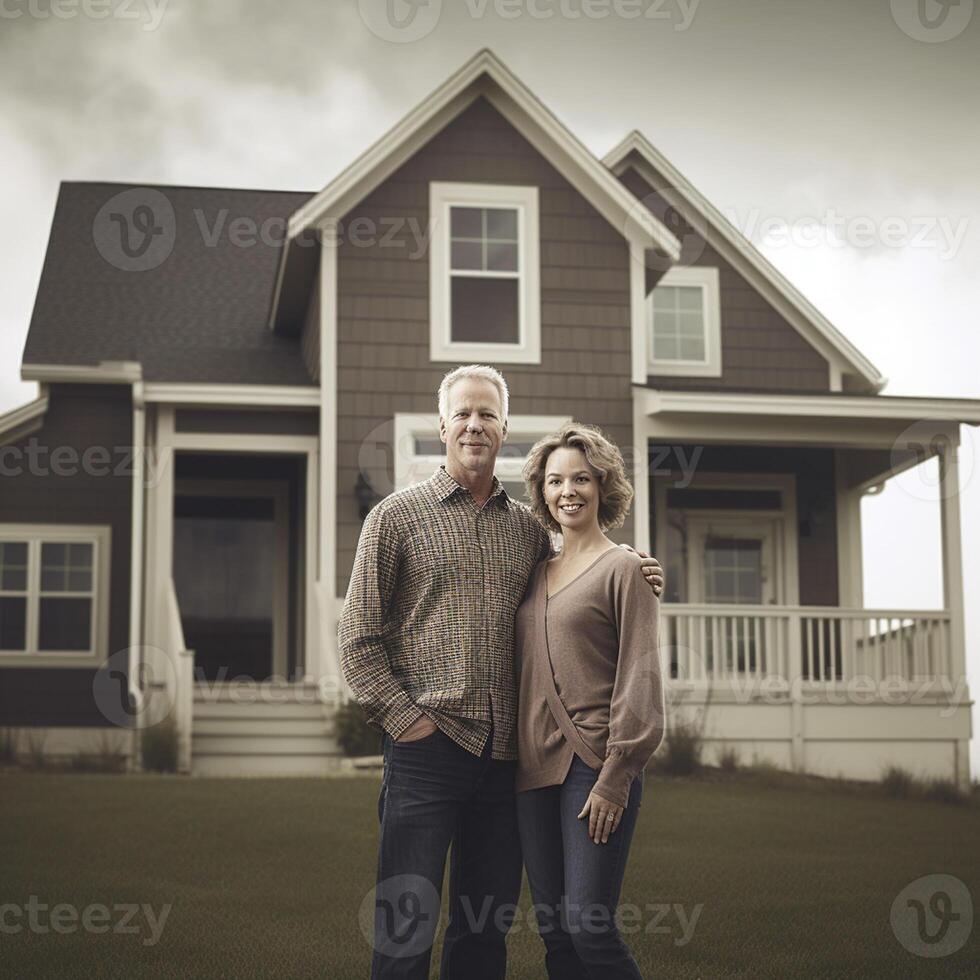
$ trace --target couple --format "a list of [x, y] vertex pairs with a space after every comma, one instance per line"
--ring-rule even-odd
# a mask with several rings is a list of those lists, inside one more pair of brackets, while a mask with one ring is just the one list
[[[662, 571], [656, 561], [612, 544], [602, 531], [622, 525], [633, 496], [620, 451], [592, 427], [570, 423], [534, 446], [523, 471], [532, 507], [513, 502], [494, 475], [494, 462], [507, 433], [508, 391], [503, 377], [491, 367], [471, 364], [446, 375], [438, 393], [441, 440], [446, 444], [446, 461], [430, 479], [385, 498], [369, 513], [362, 530], [340, 625], [340, 662], [351, 691], [383, 734], [384, 772], [378, 808], [381, 827], [375, 898], [372, 978], [426, 978], [439, 914], [446, 853], [450, 849], [450, 917], [443, 941], [442, 980], [503, 979], [506, 967], [505, 937], [515, 915], [524, 861], [551, 979], [641, 977], [613, 919], [642, 794], [643, 769], [664, 735], [664, 700], [657, 636]], [[561, 533], [563, 545], [556, 557], [547, 529]]]

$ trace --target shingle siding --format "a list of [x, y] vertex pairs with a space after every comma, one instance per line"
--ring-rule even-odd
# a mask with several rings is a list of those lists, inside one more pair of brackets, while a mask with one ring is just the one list
[[[4, 461], [6, 473], [0, 477], [0, 523], [78, 524], [107, 525], [111, 528], [108, 649], [99, 651], [100, 660], [128, 647], [132, 476], [130, 459], [125, 458], [132, 444], [131, 388], [126, 385], [84, 385], [51, 385], [49, 406], [41, 429], [7, 445], [24, 450], [35, 443], [50, 452], [57, 447], [69, 447], [77, 453], [78, 466], [71, 464], [72, 474], [56, 475], [40, 455], [36, 473], [14, 453], [6, 452]], [[94, 667], [62, 668], [0, 667], [0, 725], [98, 726], [107, 724], [92, 698]], [[82, 472], [81, 455], [91, 447], [105, 447], [108, 462], [99, 456], [100, 469], [108, 469], [103, 475]]]
[[[672, 228], [684, 245], [679, 265], [715, 267], [719, 269], [721, 319], [722, 375], [716, 378], [651, 376], [648, 383], [660, 388], [759, 391], [825, 392], [829, 390], [829, 371], [827, 362], [745, 279], [742, 275], [689, 225], [677, 215], [677, 226]], [[620, 179], [637, 197], [652, 205], [655, 211], [663, 207], [662, 197], [634, 169], [626, 169]]]
[[[392, 421], [395, 412], [436, 414], [436, 389], [453, 363], [429, 361], [428, 251], [417, 250], [411, 229], [427, 229], [430, 180], [533, 185], [539, 187], [542, 364], [500, 366], [510, 386], [512, 414], [573, 415], [602, 427], [625, 451], [632, 443], [632, 399], [630, 382], [629, 261], [627, 246], [619, 233], [488, 103], [481, 98], [393, 173], [344, 219], [342, 228], [350, 232], [352, 220], [364, 216], [374, 221], [380, 238], [383, 219], [404, 218], [403, 246], [354, 245], [342, 231], [338, 259], [338, 546], [337, 591], [344, 595], [361, 525], [353, 489], [362, 468], [382, 495], [393, 488]], [[631, 540], [632, 522], [616, 533], [618, 540]]]

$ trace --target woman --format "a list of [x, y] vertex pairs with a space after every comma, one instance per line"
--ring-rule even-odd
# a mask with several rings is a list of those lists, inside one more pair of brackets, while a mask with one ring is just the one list
[[538, 563], [516, 615], [515, 648], [519, 695], [518, 726], [517, 812], [526, 870], [546, 953], [547, 974], [553, 980], [640, 978], [638, 966], [615, 925], [615, 912], [643, 790], [643, 770], [664, 736], [664, 698], [657, 636], [659, 603], [645, 580], [635, 556], [614, 544], [603, 531], [623, 525], [633, 496], [620, 451], [594, 427], [569, 423], [533, 446], [523, 472], [533, 511], [545, 526], [562, 534], [563, 546], [558, 556]]

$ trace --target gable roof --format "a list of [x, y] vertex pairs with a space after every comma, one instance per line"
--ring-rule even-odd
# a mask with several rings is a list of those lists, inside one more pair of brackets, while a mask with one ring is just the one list
[[491, 103], [622, 235], [642, 248], [656, 250], [674, 262], [680, 256], [680, 243], [668, 228], [641, 205], [623, 185], [491, 51], [484, 49], [476, 54], [293, 215], [289, 223], [289, 241], [282, 255], [270, 325], [275, 330], [296, 330], [292, 292], [302, 280], [308, 286], [312, 273], [309, 262], [310, 248], [293, 248], [295, 240], [342, 217], [413, 155], [423, 145], [481, 96]]
[[[60, 186], [35, 304], [23, 354], [23, 369], [30, 375], [30, 365], [95, 365], [102, 361], [140, 362], [143, 380], [309, 386], [311, 382], [296, 339], [271, 335], [266, 326], [287, 217], [311, 197], [309, 193], [64, 181]], [[172, 250], [160, 264], [143, 272], [120, 268], [104, 256], [106, 242], [98, 239], [94, 223], [102, 207], [124, 192], [160, 194], [173, 207]], [[267, 233], [236, 237], [232, 222], [241, 217]]]
[[857, 374], [877, 393], [887, 381], [872, 362], [864, 355], [709, 201], [638, 131], [634, 130], [603, 158], [603, 162], [617, 177], [631, 166], [658, 192], [684, 216], [694, 209], [711, 239], [711, 243], [785, 318], [825, 358], [844, 372]]

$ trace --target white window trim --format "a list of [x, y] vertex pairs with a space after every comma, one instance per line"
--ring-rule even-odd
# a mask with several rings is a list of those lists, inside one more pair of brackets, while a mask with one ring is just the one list
[[653, 330], [653, 291], [646, 298], [647, 367], [650, 375], [661, 376], [720, 377], [722, 373], [720, 323], [720, 298], [719, 269], [700, 265], [670, 268], [659, 281], [656, 288], [662, 286], [702, 287], [704, 298], [705, 346], [705, 357], [704, 361], [682, 360], [655, 360], [653, 354], [654, 349]]
[[[0, 666], [55, 666], [59, 667], [100, 664], [108, 655], [109, 587], [109, 575], [111, 527], [101, 525], [12, 524], [1, 524], [0, 529], [0, 541], [28, 541], [28, 596], [26, 629], [27, 649], [23, 651], [0, 651]], [[93, 605], [91, 627], [90, 646], [87, 651], [41, 651], [37, 649], [39, 624], [40, 578], [40, 545], [50, 541], [93, 544]]]
[[[435, 455], [421, 455], [414, 452], [415, 438], [439, 439], [438, 415], [401, 413], [394, 415], [394, 431], [395, 489], [400, 490], [430, 477], [440, 464], [445, 463], [445, 454]], [[538, 439], [556, 430], [571, 419], [565, 416], [511, 415], [507, 420], [508, 438]], [[500, 481], [520, 481], [525, 457], [498, 456], [494, 473]], [[418, 476], [419, 480], [413, 480], [412, 476]]]
[[[796, 478], [793, 473], [747, 473], [697, 472], [689, 484], [690, 489], [708, 489], [778, 490], [781, 495], [781, 509], [777, 511], [752, 510], [728, 511], [701, 509], [687, 511], [698, 516], [714, 515], [724, 518], [742, 517], [751, 522], [768, 518], [780, 521], [775, 540], [777, 550], [776, 563], [782, 571], [781, 584], [777, 590], [784, 605], [799, 606], [798, 536]], [[665, 553], [667, 537], [667, 491], [669, 483], [657, 478], [654, 482], [654, 501], [658, 550]]]
[[[538, 188], [533, 186], [502, 185], [432, 181], [429, 186], [430, 226], [430, 357], [431, 361], [518, 363], [541, 364], [540, 318], [540, 266]], [[518, 287], [519, 340], [517, 344], [458, 342], [451, 341], [450, 240], [450, 208], [455, 205], [473, 207], [514, 207], [518, 213], [518, 238], [519, 242]]]

